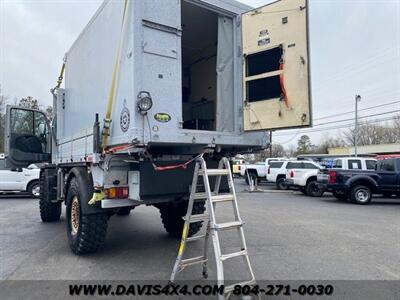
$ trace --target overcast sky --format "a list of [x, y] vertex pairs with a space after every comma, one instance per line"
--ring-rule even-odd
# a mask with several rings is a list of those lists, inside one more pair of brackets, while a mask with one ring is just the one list
[[[361, 109], [381, 104], [400, 100], [400, 0], [310, 0], [310, 19], [311, 65], [314, 124], [318, 124], [351, 118], [353, 114], [346, 114], [329, 119], [322, 118], [329, 115], [348, 112], [354, 110], [354, 94], [362, 94]], [[0, 83], [3, 94], [9, 96], [10, 101], [31, 95], [46, 105], [52, 104], [49, 89], [55, 85], [63, 56], [99, 6], [103, 0], [0, 0]], [[286, 146], [295, 143], [300, 134], [314, 129], [309, 135], [314, 143], [318, 143], [321, 138], [334, 135], [338, 130], [322, 131], [317, 132], [314, 130], [346, 123], [321, 125], [311, 129], [285, 131], [274, 134], [274, 142], [282, 143]], [[400, 102], [377, 109], [363, 111], [359, 115], [366, 115], [389, 111], [400, 110]], [[240, 0], [242, 2], [256, 7], [272, 2], [265, 0]], [[375, 118], [385, 118], [391, 116], [386, 114]]]

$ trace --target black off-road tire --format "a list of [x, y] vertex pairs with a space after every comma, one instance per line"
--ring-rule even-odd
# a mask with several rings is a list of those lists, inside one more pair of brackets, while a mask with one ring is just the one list
[[305, 187], [300, 187], [299, 190], [301, 192], [305, 195], [307, 195], [307, 193]]
[[44, 222], [56, 222], [60, 220], [61, 212], [61, 202], [55, 203], [50, 202], [45, 199], [40, 198], [39, 200], [39, 204], [41, 220]]
[[287, 190], [288, 188], [287, 184], [285, 182], [285, 178], [281, 177], [282, 178], [278, 178], [276, 182], [276, 186], [278, 190]]
[[117, 213], [115, 213], [119, 216], [126, 216], [130, 215], [131, 210], [135, 209], [134, 208], [128, 207], [124, 207], [120, 209], [119, 209]]
[[308, 196], [315, 197], [321, 197], [324, 193], [324, 191], [319, 188], [318, 189], [317, 181], [313, 180], [313, 181], [308, 182], [306, 186], [306, 192]]
[[[171, 202], [163, 205], [159, 207], [161, 218], [165, 229], [171, 237], [181, 237], [184, 223], [184, 221], [182, 217], [186, 215], [187, 209], [188, 201], [181, 201], [177, 202]], [[203, 214], [205, 210], [205, 201], [195, 201], [193, 207], [192, 211], [193, 215], [198, 214]], [[192, 236], [200, 231], [203, 221], [190, 224], [188, 236]]]
[[338, 193], [337, 191], [333, 191], [332, 193], [335, 198], [341, 201], [347, 201], [349, 197], [347, 193], [343, 192], [344, 193]]
[[60, 220], [61, 212], [61, 202], [51, 202], [49, 195], [48, 187], [44, 184], [45, 180], [43, 180], [44, 172], [41, 172], [40, 177], [40, 188], [39, 205], [41, 220], [44, 222], [57, 222]]
[[366, 205], [370, 203], [372, 199], [372, 192], [370, 188], [366, 186], [361, 185], [357, 185], [353, 187], [352, 188], [350, 194], [350, 199], [352, 203], [363, 205]]
[[[76, 178], [72, 178], [68, 191], [66, 201], [67, 205], [66, 210], [66, 226], [68, 239], [71, 250], [76, 254], [86, 254], [96, 252], [104, 242], [106, 237], [108, 221], [108, 215], [105, 213], [92, 214], [86, 215], [82, 214], [82, 201], [89, 201], [87, 200], [89, 193], [81, 190], [88, 187], [80, 187]], [[71, 218], [72, 211], [75, 211], [75, 219]], [[73, 220], [79, 224], [76, 226], [72, 226]]]

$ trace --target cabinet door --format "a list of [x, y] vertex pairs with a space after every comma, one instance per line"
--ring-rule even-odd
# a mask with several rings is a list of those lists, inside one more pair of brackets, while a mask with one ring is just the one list
[[311, 109], [310, 82], [310, 67], [308, 47], [308, 0], [281, 0], [245, 13], [242, 17], [242, 47], [244, 68], [243, 81], [244, 93], [243, 98], [244, 130], [247, 131], [290, 128], [311, 126], [312, 122]]

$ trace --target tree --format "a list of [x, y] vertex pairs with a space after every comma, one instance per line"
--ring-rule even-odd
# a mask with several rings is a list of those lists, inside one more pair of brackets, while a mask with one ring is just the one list
[[4, 113], [8, 97], [2, 94], [1, 85], [0, 87], [0, 152], [4, 152], [4, 136], [5, 118], [5, 113]]
[[51, 106], [47, 106], [46, 110], [45, 111], [47, 117], [51, 122], [53, 119], [53, 107]]
[[286, 156], [290, 158], [295, 157], [297, 156], [296, 152], [296, 148], [295, 146], [291, 144], [292, 145], [289, 145], [287, 150], [285, 151], [286, 155]]
[[22, 98], [19, 100], [18, 105], [19, 106], [31, 109], [39, 109], [39, 104], [38, 100], [33, 98], [32, 96], [29, 96], [25, 98]]
[[313, 152], [313, 151], [315, 148], [315, 147], [311, 142], [311, 140], [309, 136], [307, 135], [302, 135], [298, 141], [297, 151], [297, 155], [306, 154]]
[[393, 117], [393, 122], [395, 134], [397, 138], [397, 140], [400, 144], [400, 114], [397, 115]]
[[284, 157], [286, 154], [286, 152], [283, 146], [279, 144], [272, 144], [272, 157]]
[[[359, 124], [358, 128], [358, 132], [357, 145], [369, 145], [384, 144], [399, 143], [400, 141], [399, 127], [397, 127], [397, 115], [393, 120], [392, 124], [386, 124], [382, 125], [380, 124], [376, 124], [366, 121]], [[351, 128], [343, 132], [344, 139], [347, 145], [351, 146], [355, 146], [355, 129]]]
[[344, 141], [344, 140], [339, 137], [340, 138], [327, 138], [323, 139], [320, 143], [316, 148], [315, 153], [318, 154], [328, 154], [328, 149], [331, 148], [339, 147], [343, 147], [347, 144]]

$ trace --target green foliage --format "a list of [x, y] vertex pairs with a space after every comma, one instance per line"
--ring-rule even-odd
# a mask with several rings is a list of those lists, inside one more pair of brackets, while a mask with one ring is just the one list
[[313, 152], [314, 149], [315, 151], [315, 147], [311, 142], [311, 140], [309, 136], [307, 135], [302, 135], [298, 141], [297, 146], [297, 155], [305, 154], [309, 154]]

